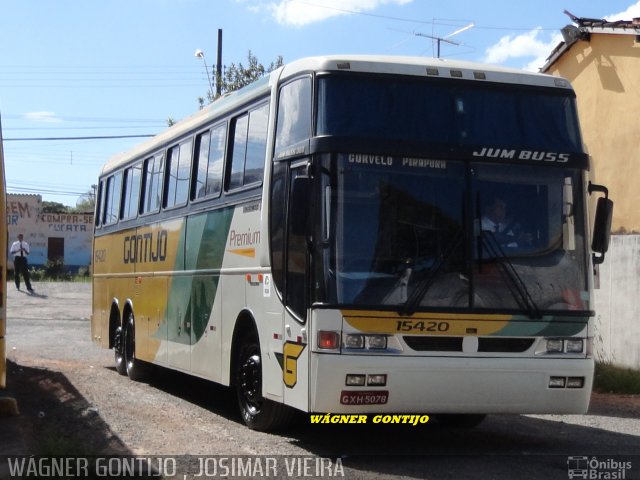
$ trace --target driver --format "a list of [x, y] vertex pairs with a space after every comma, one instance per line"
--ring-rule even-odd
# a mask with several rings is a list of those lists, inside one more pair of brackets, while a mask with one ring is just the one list
[[531, 243], [532, 238], [531, 234], [522, 232], [514, 232], [515, 222], [506, 216], [507, 210], [507, 204], [502, 198], [495, 196], [492, 201], [485, 210], [485, 214], [481, 220], [482, 230], [492, 232], [500, 245], [513, 248], [526, 244]]

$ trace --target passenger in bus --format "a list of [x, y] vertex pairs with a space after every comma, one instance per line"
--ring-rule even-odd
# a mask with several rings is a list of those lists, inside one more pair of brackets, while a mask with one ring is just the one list
[[514, 220], [507, 217], [507, 205], [505, 201], [498, 196], [493, 196], [491, 201], [485, 208], [485, 213], [481, 220], [482, 230], [492, 232], [495, 238], [501, 246], [512, 248], [516, 248], [530, 244], [532, 240], [532, 235], [521, 231], [518, 223]]
[[15, 284], [17, 289], [20, 290], [20, 276], [23, 276], [25, 285], [26, 285], [28, 292], [33, 293], [34, 291], [31, 285], [29, 276], [27, 256], [30, 254], [30, 246], [24, 239], [23, 234], [19, 234], [18, 239], [11, 244], [10, 252], [14, 257], [14, 270]]

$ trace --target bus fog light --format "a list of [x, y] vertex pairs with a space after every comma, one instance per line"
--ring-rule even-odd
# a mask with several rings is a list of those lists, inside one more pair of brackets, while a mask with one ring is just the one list
[[348, 348], [359, 349], [363, 349], [365, 345], [365, 340], [363, 335], [353, 334], [349, 334], [345, 336], [345, 347]]
[[584, 377], [568, 377], [567, 380], [567, 385], [566, 383], [567, 388], [583, 388], [584, 386]]
[[559, 339], [547, 339], [547, 352], [550, 353], [562, 353], [564, 348], [564, 344], [563, 340]]
[[557, 377], [553, 376], [555, 377], [550, 377], [549, 382], [549, 388], [564, 388], [566, 384], [566, 377]]
[[372, 335], [367, 337], [367, 347], [370, 349], [387, 349], [387, 337], [383, 335]]
[[335, 349], [339, 348], [340, 342], [340, 337], [338, 332], [330, 331], [318, 331], [318, 348], [323, 349]]
[[569, 353], [582, 353], [584, 348], [584, 344], [582, 339], [570, 339], [566, 341], [566, 352]]
[[364, 374], [347, 374], [346, 376], [346, 380], [345, 382], [346, 386], [364, 386], [365, 384], [365, 380], [366, 378]]
[[367, 376], [367, 385], [370, 386], [384, 386], [386, 385], [387, 375], [385, 374], [372, 374]]

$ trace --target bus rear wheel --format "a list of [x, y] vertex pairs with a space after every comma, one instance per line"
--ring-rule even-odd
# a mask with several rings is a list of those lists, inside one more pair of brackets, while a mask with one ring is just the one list
[[140, 360], [136, 358], [135, 345], [135, 327], [134, 316], [132, 312], [128, 312], [124, 325], [123, 346], [123, 356], [126, 373], [132, 381], [143, 381], [146, 377], [147, 372], [145, 364]]
[[115, 331], [114, 338], [114, 344], [113, 344], [115, 364], [116, 371], [121, 375], [127, 375], [126, 364], [124, 353], [124, 331], [122, 327], [118, 326]]
[[293, 416], [292, 410], [284, 405], [265, 399], [262, 395], [262, 360], [260, 348], [256, 335], [250, 335], [243, 340], [239, 346], [235, 364], [235, 386], [240, 412], [245, 423], [249, 428], [260, 431], [270, 431], [282, 429], [288, 426]]

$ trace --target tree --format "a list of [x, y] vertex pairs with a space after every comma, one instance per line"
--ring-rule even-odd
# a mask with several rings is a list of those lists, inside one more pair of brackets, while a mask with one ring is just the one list
[[58, 202], [42, 201], [41, 204], [41, 213], [70, 213], [70, 207]]
[[[213, 72], [216, 85], [220, 85], [221, 95], [232, 92], [252, 83], [266, 74], [278, 68], [284, 64], [282, 56], [278, 56], [275, 61], [270, 63], [268, 67], [263, 66], [249, 49], [247, 59], [248, 63], [246, 67], [241, 63], [237, 64], [233, 63], [228, 67], [226, 67], [223, 75], [219, 76], [215, 71]], [[207, 103], [211, 103], [219, 97], [215, 92], [208, 91], [206, 96], [197, 98], [201, 109]]]
[[85, 213], [94, 212], [95, 208], [96, 197], [97, 185], [92, 185], [90, 190], [85, 193], [79, 197], [76, 203], [76, 207], [72, 209], [72, 213]]

